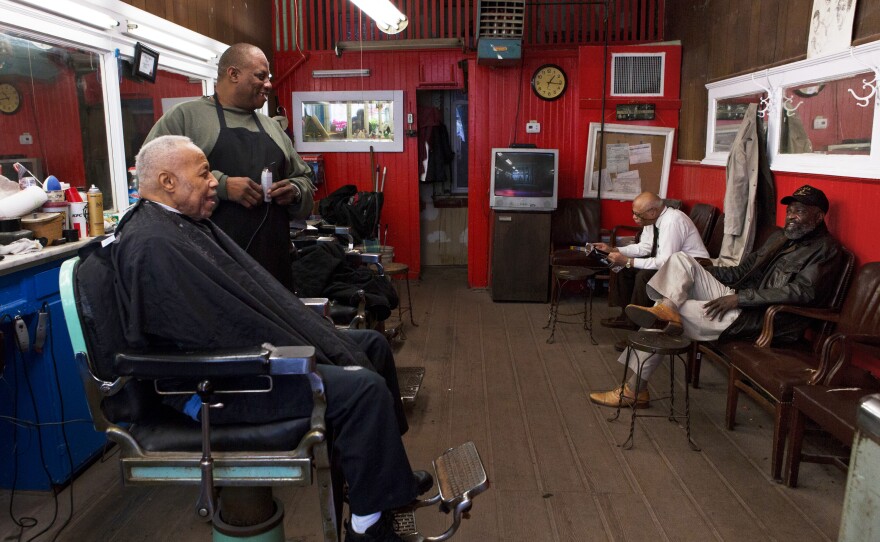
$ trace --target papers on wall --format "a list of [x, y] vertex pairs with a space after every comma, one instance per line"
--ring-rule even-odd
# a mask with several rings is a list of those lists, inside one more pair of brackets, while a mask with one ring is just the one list
[[632, 164], [649, 163], [652, 161], [651, 152], [651, 143], [644, 143], [646, 144], [633, 145], [629, 146], [629, 162]]
[[617, 173], [627, 171], [629, 170], [630, 158], [630, 154], [629, 145], [626, 143], [621, 143], [617, 144], [610, 144], [606, 145], [606, 162], [609, 173]]
[[636, 195], [642, 192], [640, 176], [638, 170], [633, 170], [619, 173], [614, 180], [612, 191], [617, 192]]

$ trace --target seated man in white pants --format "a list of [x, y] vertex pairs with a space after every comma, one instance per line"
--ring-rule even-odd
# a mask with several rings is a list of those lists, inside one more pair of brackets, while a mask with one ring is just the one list
[[[627, 316], [643, 328], [654, 328], [661, 324], [665, 333], [680, 334], [697, 341], [756, 338], [760, 334], [765, 310], [769, 305], [786, 304], [809, 306], [825, 306], [843, 261], [840, 244], [829, 232], [823, 221], [829, 206], [827, 198], [821, 190], [805, 185], [780, 201], [787, 206], [784, 231], [773, 234], [761, 248], [747, 256], [739, 266], [703, 268], [694, 258], [683, 253], [674, 254], [648, 283], [648, 294], [655, 302], [654, 307], [626, 306]], [[635, 373], [623, 388], [590, 394], [590, 401], [602, 405], [647, 407], [649, 399], [646, 383], [663, 357], [634, 351], [630, 368], [634, 370], [637, 356], [643, 365], [641, 379], [637, 384]], [[807, 318], [785, 314], [777, 318], [774, 327], [774, 342], [796, 341], [809, 323]], [[618, 358], [621, 363], [627, 363], [627, 351]]]

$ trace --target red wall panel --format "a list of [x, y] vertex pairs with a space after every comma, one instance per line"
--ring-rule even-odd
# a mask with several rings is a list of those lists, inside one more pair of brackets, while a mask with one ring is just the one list
[[[85, 186], [85, 176], [79, 110], [75, 77], [72, 72], [60, 70], [52, 80], [4, 80], [13, 83], [22, 95], [22, 107], [13, 115], [3, 115], [0, 122], [0, 154], [41, 158], [44, 176], [52, 175], [75, 186]], [[33, 144], [22, 146], [18, 137], [25, 132], [31, 133]]]

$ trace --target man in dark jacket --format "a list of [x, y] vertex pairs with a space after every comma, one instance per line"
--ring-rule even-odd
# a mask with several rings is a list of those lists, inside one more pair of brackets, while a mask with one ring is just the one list
[[[652, 307], [629, 305], [626, 309], [627, 315], [642, 328], [655, 328], [659, 322], [668, 334], [683, 334], [692, 340], [703, 341], [722, 339], [753, 339], [760, 334], [765, 310], [769, 305], [784, 304], [808, 306], [825, 306], [843, 261], [840, 244], [829, 232], [823, 221], [830, 205], [822, 190], [806, 185], [780, 201], [787, 206], [784, 230], [773, 234], [761, 248], [745, 257], [739, 266], [704, 268], [691, 257], [681, 253], [675, 254], [648, 283], [648, 294], [657, 303]], [[645, 383], [663, 357], [637, 352], [643, 365], [641, 381], [637, 383], [634, 375], [624, 389], [590, 394], [591, 401], [608, 406], [627, 405], [646, 406], [649, 398]], [[773, 340], [778, 343], [798, 340], [807, 325], [807, 319], [793, 315], [786, 315], [775, 322]], [[620, 363], [626, 363], [627, 356], [625, 352], [620, 358]]]

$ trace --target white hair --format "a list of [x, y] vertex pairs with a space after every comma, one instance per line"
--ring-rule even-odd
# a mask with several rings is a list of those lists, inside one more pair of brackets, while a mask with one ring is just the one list
[[143, 145], [137, 155], [135, 164], [138, 180], [141, 190], [148, 190], [155, 189], [159, 174], [162, 170], [174, 165], [177, 160], [176, 154], [179, 148], [185, 146], [191, 146], [196, 149], [200, 150], [187, 136], [165, 135], [157, 138]]

